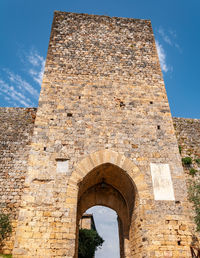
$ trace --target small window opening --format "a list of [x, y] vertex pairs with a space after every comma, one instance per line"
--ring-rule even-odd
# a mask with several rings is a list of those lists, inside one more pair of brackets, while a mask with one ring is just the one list
[[72, 113], [67, 113], [68, 118], [69, 117], [72, 117], [73, 116]]
[[159, 126], [158, 124], [157, 129], [160, 130], [160, 125]]
[[148, 238], [144, 237], [142, 239], [143, 242], [147, 241], [147, 239]]
[[121, 100], [120, 105], [120, 107], [125, 107], [125, 105]]

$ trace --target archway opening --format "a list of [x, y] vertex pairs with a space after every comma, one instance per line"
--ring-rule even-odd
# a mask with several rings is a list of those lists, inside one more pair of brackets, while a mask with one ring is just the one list
[[78, 225], [81, 217], [84, 212], [90, 208], [94, 206], [99, 205], [107, 207], [113, 209], [118, 215], [119, 232], [120, 248], [120, 258], [126, 257], [127, 249], [128, 251], [129, 239], [130, 235], [129, 232], [131, 225], [132, 221], [132, 217], [134, 209], [136, 194], [136, 190], [131, 178], [129, 176], [124, 170], [117, 166], [110, 163], [105, 163], [95, 168], [87, 174], [79, 184], [78, 200], [77, 207], [77, 224], [76, 247], [76, 256], [77, 258], [78, 238]]
[[95, 206], [93, 207], [88, 209], [81, 219], [82, 225], [79, 226], [82, 228], [93, 228], [92, 224], [94, 219], [94, 221], [95, 229], [99, 235], [103, 238], [104, 242], [102, 246], [103, 247], [98, 248], [96, 252], [95, 253], [95, 258], [99, 258], [110, 257], [119, 258], [120, 256], [120, 247], [119, 236], [118, 217], [117, 213], [113, 210], [107, 207], [103, 206]]

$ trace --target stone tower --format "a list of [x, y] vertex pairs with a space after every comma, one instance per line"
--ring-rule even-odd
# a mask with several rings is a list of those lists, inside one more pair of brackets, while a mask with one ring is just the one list
[[29, 157], [25, 187], [20, 209], [13, 257], [71, 257], [77, 257], [77, 246], [78, 224], [82, 214], [89, 208], [95, 205], [104, 205], [115, 210], [119, 216], [120, 250], [121, 257], [190, 257], [191, 230], [193, 226], [189, 216], [186, 185], [169, 107], [150, 21], [144, 20], [59, 12], [55, 12], [52, 28], [44, 75]]

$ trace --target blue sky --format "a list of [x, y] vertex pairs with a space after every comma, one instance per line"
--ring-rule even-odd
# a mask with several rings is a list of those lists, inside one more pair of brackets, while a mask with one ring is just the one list
[[[200, 118], [199, 106], [200, 84], [200, 66], [199, 62], [200, 58], [200, 0], [100, 0], [102, 1], [89, 0], [0, 0], [0, 106], [19, 106], [23, 107], [32, 106], [37, 106], [45, 60], [47, 52], [52, 20], [54, 10], [124, 17], [147, 19], [151, 20], [157, 44], [157, 48], [160, 60], [167, 92], [170, 105], [173, 116], [191, 118]], [[102, 220], [97, 224], [112, 225], [112, 221], [117, 216], [105, 209], [96, 211], [97, 221]], [[113, 226], [112, 229], [104, 228], [103, 233], [114, 232]], [[110, 253], [115, 249], [116, 243], [110, 244]], [[107, 249], [96, 257], [106, 257]], [[106, 218], [110, 214], [110, 223], [105, 222], [102, 213]], [[114, 251], [109, 257], [117, 257]], [[108, 239], [115, 239], [116, 232], [113, 236]]]
[[119, 235], [118, 228], [117, 215], [115, 211], [109, 208], [101, 206], [96, 206], [87, 210], [87, 213], [93, 214], [94, 219], [97, 231], [99, 235], [103, 238], [104, 242], [101, 248], [100, 246], [95, 253], [95, 258], [119, 258], [120, 256], [119, 243]]
[[173, 116], [183, 117], [200, 118], [199, 107], [200, 67], [199, 63], [200, 57], [200, 21], [199, 17], [200, 9], [200, 0], [166, 0], [105, 0], [98, 1], [84, 0], [22, 0], [0, 0], [0, 30], [1, 34], [0, 41], [0, 106], [37, 106], [43, 69], [46, 56], [54, 9], [56, 10], [124, 17], [151, 19], [160, 57], [164, 78], [171, 110]]

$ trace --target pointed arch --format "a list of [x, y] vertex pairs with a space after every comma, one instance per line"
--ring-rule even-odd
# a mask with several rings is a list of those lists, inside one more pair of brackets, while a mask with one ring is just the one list
[[[147, 187], [144, 182], [143, 173], [141, 173], [138, 167], [129, 159], [123, 155], [112, 150], [105, 150], [101, 150], [90, 154], [84, 158], [77, 164], [68, 181], [67, 194], [68, 198], [67, 203], [71, 208], [73, 214], [76, 213], [76, 224], [74, 231], [76, 242], [75, 253], [75, 257], [77, 257], [78, 242], [77, 240], [78, 236], [78, 226], [80, 217], [85, 210], [93, 205], [102, 205], [113, 208], [118, 213], [123, 229], [121, 230], [122, 234], [121, 239], [123, 239], [123, 245], [121, 249], [125, 251], [121, 257], [131, 257], [131, 249], [129, 246], [129, 238], [133, 243], [135, 238], [141, 236], [138, 227], [140, 216], [140, 201], [139, 194], [148, 188]], [[104, 180], [108, 189], [102, 192], [101, 185]], [[124, 215], [121, 210], [124, 210]]]
[[90, 154], [84, 158], [75, 166], [75, 170], [72, 173], [69, 180], [69, 185], [74, 185], [76, 188], [78, 185], [88, 173], [97, 167], [103, 164], [109, 163], [114, 165], [120, 168], [129, 176], [133, 183], [137, 192], [139, 198], [140, 192], [144, 190], [144, 185], [140, 183], [143, 181], [144, 183], [143, 177], [144, 177], [143, 173], [140, 173], [139, 169], [130, 159], [126, 158], [123, 154], [116, 152], [112, 150], [104, 149], [106, 150], [101, 150]]

